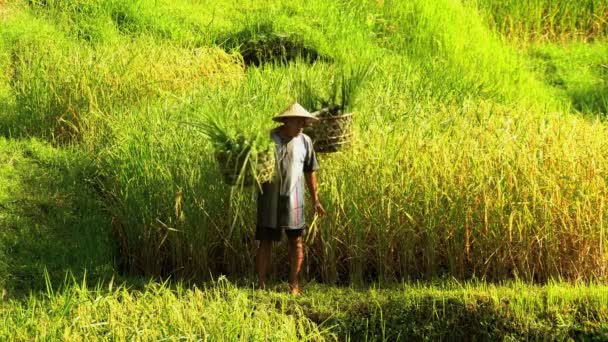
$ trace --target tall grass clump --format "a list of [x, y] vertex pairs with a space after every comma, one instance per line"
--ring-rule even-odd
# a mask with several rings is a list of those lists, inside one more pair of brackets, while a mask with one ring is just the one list
[[243, 83], [215, 90], [205, 88], [192, 97], [186, 97], [176, 104], [156, 106], [150, 105], [128, 111], [107, 121], [115, 140], [101, 151], [99, 162], [107, 181], [104, 186], [115, 224], [115, 233], [123, 251], [126, 268], [137, 273], [152, 274], [177, 274], [207, 278], [212, 273], [248, 274], [251, 269], [251, 256], [242, 250], [253, 250], [253, 240], [249, 238], [253, 228], [252, 222], [255, 188], [231, 187], [224, 183], [215, 157], [217, 146], [194, 125], [183, 122], [205, 122], [211, 117], [223, 117], [226, 136], [267, 137], [272, 126], [271, 117], [283, 109], [289, 98], [281, 88], [285, 84], [278, 73], [267, 75], [272, 81], [262, 81], [262, 74], [251, 73]]
[[88, 44], [110, 43], [120, 36], [148, 36], [158, 40], [175, 43], [180, 46], [188, 48], [196, 48], [210, 45], [212, 38], [212, 33], [223, 29], [226, 25], [221, 14], [225, 12], [230, 12], [230, 7], [217, 4], [209, 4], [203, 5], [185, 1], [158, 1], [152, 2], [135, 0], [124, 2], [109, 0], [90, 0], [68, 1], [59, 0], [49, 1], [39, 1], [35, 0], [28, 2], [31, 12], [52, 22], [64, 33]]
[[[379, 59], [378, 73], [362, 91], [358, 130], [361, 138], [349, 152], [321, 159], [321, 196], [331, 215], [313, 224], [308, 239], [307, 277], [330, 282], [361, 282], [378, 279], [429, 278], [446, 273], [460, 278], [483, 277], [487, 279], [518, 278], [543, 281], [554, 276], [571, 279], [605, 276], [603, 217], [604, 173], [599, 166], [605, 157], [601, 147], [602, 125], [568, 116], [494, 103], [525, 101], [526, 96], [548, 92], [531, 78], [517, 86], [506, 86], [513, 78], [532, 77], [523, 70], [504, 71], [517, 64], [517, 52], [507, 49], [480, 24], [457, 17], [456, 24], [443, 24], [449, 13], [466, 14], [464, 8], [444, 3], [429, 5], [418, 3], [404, 7], [379, 7], [377, 11], [415, 35], [393, 35], [390, 48], [400, 54]], [[209, 143], [195, 139], [197, 133], [175, 123], [208, 112], [223, 117], [233, 131], [268, 131], [271, 116], [291, 101], [298, 68], [308, 69], [313, 82], [328, 82], [331, 67], [322, 62], [311, 66], [299, 64], [287, 68], [277, 65], [249, 69], [243, 83], [214, 92], [201, 91], [202, 97], [191, 105], [200, 111], [160, 110], [152, 106], [125, 112], [124, 118], [111, 125], [117, 141], [102, 154], [117, 232], [131, 269], [148, 274], [167, 273], [205, 277], [207, 273], [248, 274], [252, 273], [254, 193], [236, 193], [222, 184]], [[487, 45], [452, 36], [451, 29], [481, 38]], [[419, 14], [417, 27], [406, 26], [410, 15]], [[463, 58], [479, 52], [479, 58], [471, 62]], [[362, 23], [353, 22], [347, 30], [356, 30]], [[480, 93], [468, 89], [479, 81]], [[414, 62], [419, 58], [431, 56], [427, 62]], [[354, 19], [362, 15], [352, 8]], [[362, 56], [369, 59], [375, 52], [368, 52]], [[413, 43], [402, 37], [416, 37]], [[526, 95], [524, 89], [537, 89]], [[281, 266], [277, 258], [274, 269]]]
[[202, 83], [221, 85], [241, 77], [242, 68], [238, 59], [216, 48], [187, 49], [159, 44], [145, 38], [133, 41], [126, 41], [117, 47], [106, 45], [91, 47], [60, 40], [32, 41], [26, 38], [18, 39], [12, 44], [11, 85], [16, 101], [16, 113], [3, 129], [15, 135], [33, 135], [61, 141], [80, 140], [84, 130], [98, 129], [91, 113], [112, 113], [122, 107], [136, 105], [165, 96], [187, 92]]
[[[361, 94], [367, 101], [361, 101], [358, 140], [348, 152], [321, 158], [321, 199], [331, 215], [314, 222], [307, 238], [306, 276], [324, 281], [361, 283], [365, 281], [431, 278], [445, 273], [460, 278], [479, 277], [494, 280], [513, 278], [542, 281], [552, 278], [572, 279], [604, 277], [606, 266], [604, 219], [605, 174], [602, 168], [604, 124], [557, 113], [524, 111], [488, 103], [469, 102], [462, 106], [440, 108], [412, 103], [409, 99], [412, 85], [405, 74], [390, 80], [375, 77]], [[143, 116], [132, 112], [116, 123], [117, 141], [102, 157], [111, 186], [106, 190], [116, 201], [113, 208], [132, 269], [147, 273], [169, 273], [205, 277], [205, 273], [252, 274], [255, 199], [252, 192], [233, 192], [221, 180], [210, 145], [195, 132], [175, 122], [200, 118], [200, 114], [183, 110], [157, 112], [152, 109]], [[234, 130], [268, 131], [271, 116], [289, 102], [289, 89], [295, 92], [299, 75], [296, 67], [290, 68], [293, 78], [284, 77], [280, 68], [251, 69], [245, 84], [216, 93], [187, 106], [225, 117]], [[320, 65], [310, 68], [313, 81], [322, 81], [331, 71]], [[282, 267], [278, 259], [273, 259], [275, 269]], [[218, 100], [219, 106], [204, 105]], [[370, 95], [372, 88], [382, 96]], [[222, 112], [212, 109], [227, 108]]]
[[[0, 117], [3, 133], [8, 135], [9, 131], [8, 127], [14, 120], [21, 120], [17, 114], [17, 110], [25, 111], [29, 110], [27, 101], [25, 104], [16, 94], [15, 88], [20, 88], [18, 78], [22, 77], [23, 73], [29, 73], [29, 70], [21, 70], [18, 66], [20, 58], [17, 50], [27, 50], [29, 44], [29, 50], [36, 50], [43, 51], [54, 48], [63, 41], [60, 33], [47, 23], [22, 12], [16, 12], [6, 19], [3, 18], [2, 26], [0, 26], [0, 39], [2, 47], [2, 77], [3, 81], [2, 90], [2, 105], [5, 109]], [[31, 102], [44, 101], [48, 94], [35, 94]], [[35, 88], [40, 84], [36, 80], [32, 80], [30, 87]], [[43, 120], [39, 120], [41, 125], [48, 124]], [[29, 58], [24, 62], [32, 64]]]
[[[561, 104], [553, 99], [552, 94], [527, 71], [523, 60], [517, 50], [505, 44], [498, 35], [491, 31], [482, 22], [480, 16], [471, 14], [471, 10], [460, 3], [451, 1], [413, 1], [403, 4], [392, 2], [368, 2], [363, 6], [346, 6], [345, 11], [361, 30], [367, 31], [374, 39], [376, 46], [391, 52], [393, 58], [400, 56], [406, 59], [408, 64], [417, 68], [423, 91], [425, 83], [430, 85], [429, 93], [433, 96], [436, 103], [461, 103], [469, 99], [488, 99], [505, 104], [559, 108]], [[353, 62], [357, 60], [358, 55], [354, 54]], [[391, 72], [399, 72], [395, 69]]]
[[545, 117], [527, 113], [517, 114], [491, 105], [461, 109], [454, 108], [426, 115], [422, 112], [399, 123], [392, 122], [390, 134], [382, 126], [369, 129], [364, 144], [352, 152], [328, 161], [323, 177], [329, 212], [337, 213], [318, 224], [317, 241], [313, 238], [310, 249], [330, 259], [318, 264], [324, 277], [338, 281], [363, 281], [367, 278], [398, 279], [404, 277], [429, 277], [444, 273], [466, 278], [472, 276], [493, 279], [516, 277], [531, 280], [543, 281], [551, 277], [572, 279], [605, 276], [606, 265], [604, 219], [606, 214], [603, 197], [606, 191], [605, 175], [599, 166], [605, 157], [602, 151], [601, 132], [605, 129], [601, 123], [589, 124], [583, 120], [544, 113]]
[[491, 27], [507, 37], [519, 39], [525, 41], [565, 41], [569, 40], [592, 41], [597, 40], [604, 41], [608, 36], [608, 23], [606, 19], [608, 15], [608, 3], [603, 0], [586, 0], [582, 1], [572, 0], [548, 1], [517, 1], [513, 0], [503, 1], [473, 0], [468, 2], [477, 8]]

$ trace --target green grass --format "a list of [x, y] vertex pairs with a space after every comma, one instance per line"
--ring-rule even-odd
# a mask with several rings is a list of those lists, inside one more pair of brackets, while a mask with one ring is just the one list
[[270, 340], [293, 341], [298, 340], [362, 340], [395, 341], [420, 340], [582, 340], [589, 339], [602, 340], [608, 337], [608, 291], [605, 286], [553, 284], [541, 287], [515, 283], [496, 285], [473, 283], [438, 282], [433, 284], [404, 284], [387, 288], [358, 289], [329, 287], [325, 285], [307, 284], [301, 297], [292, 298], [284, 285], [275, 285], [272, 291], [256, 291], [246, 287], [239, 287], [221, 278], [217, 281], [197, 286], [166, 282], [149, 282], [139, 289], [111, 282], [91, 287], [84, 282], [66, 281], [61, 289], [32, 295], [21, 300], [11, 300], [0, 303], [0, 336], [4, 339], [28, 340], [34, 338], [39, 339], [98, 340], [117, 339], [154, 340], [167, 339], [245, 341]]
[[[343, 2], [331, 4], [316, 0], [295, 5], [290, 1], [236, 3], [171, 1], [118, 3], [114, 1], [93, 0], [76, 3], [65, 1], [15, 2], [7, 5], [11, 14], [2, 18], [0, 68], [8, 71], [0, 80], [0, 132], [7, 137], [38, 137], [78, 152], [94, 167], [99, 197], [114, 229], [121, 270], [139, 274], [205, 279], [211, 274], [250, 275], [253, 270], [255, 199], [253, 191], [243, 191], [223, 185], [210, 142], [183, 121], [199, 121], [211, 116], [223, 122], [229, 135], [259, 136], [274, 126], [270, 119], [297, 97], [297, 82], [304, 76], [323, 93], [329, 92], [329, 78], [344, 66], [376, 65], [375, 72], [362, 89], [355, 110], [356, 141], [346, 153], [321, 156], [320, 196], [330, 215], [314, 223], [307, 239], [306, 278], [332, 283], [431, 279], [439, 275], [494, 280], [517, 278], [540, 282], [550, 279], [603, 279], [606, 275], [606, 216], [605, 123], [599, 119], [605, 111], [604, 43], [598, 37], [596, 45], [534, 45], [525, 50], [485, 24], [488, 17], [457, 1], [412, 1], [405, 4], [389, 1]], [[311, 64], [305, 59], [245, 67], [237, 43], [264, 34], [295, 34], [310, 48], [328, 57]], [[564, 15], [578, 18], [580, 12], [566, 5]], [[275, 259], [273, 269], [281, 269], [280, 258]]]
[[608, 112], [608, 45], [599, 43], [589, 44], [582, 44], [578, 43], [566, 46], [546, 44], [529, 47], [530, 62], [533, 68], [544, 82], [554, 88], [558, 94], [569, 99], [574, 109], [580, 112], [599, 116], [604, 118]]
[[508, 37], [528, 41], [567, 41], [571, 40], [588, 41], [598, 40], [603, 41], [608, 37], [608, 21], [606, 20], [608, 12], [608, 3], [604, 0], [586, 0], [582, 1], [570, 0], [548, 1], [549, 0], [527, 1], [508, 0], [499, 2], [486, 0], [467, 0], [466, 2], [475, 5], [484, 16], [490, 26]]
[[[0, 3], [0, 289], [0, 338], [17, 340], [190, 339], [231, 340], [608, 340], [607, 262], [605, 222], [607, 215], [607, 92], [606, 4], [603, 0], [575, 1], [367, 1], [196, 1], [35, 0]], [[331, 78], [343, 69], [374, 65], [374, 73], [360, 90], [355, 106], [355, 143], [344, 152], [320, 156], [320, 198], [329, 215], [313, 221], [306, 239], [304, 296], [295, 299], [286, 293], [286, 243], [277, 244], [272, 259], [272, 292], [251, 291], [253, 275], [255, 196], [253, 189], [225, 186], [215, 160], [213, 143], [188, 123], [216, 119], [229, 136], [261, 137], [275, 125], [270, 119], [297, 98], [301, 79], [307, 79], [321, 95], [331, 92]], [[257, 67], [246, 65], [243, 45], [281, 56]], [[276, 44], [287, 40], [289, 60]], [[177, 279], [161, 282], [140, 276]], [[313, 64], [310, 53], [320, 56]]]
[[113, 269], [113, 258], [114, 254], [109, 219], [103, 211], [100, 201], [96, 199], [91, 184], [96, 176], [94, 165], [83, 155], [71, 150], [59, 150], [37, 140], [9, 140], [0, 137], [0, 220], [2, 228], [0, 232], [0, 286], [12, 295], [45, 288], [45, 282], [41, 275], [48, 270], [51, 282], [60, 283], [68, 272], [80, 278], [86, 271], [92, 280], [104, 277]]

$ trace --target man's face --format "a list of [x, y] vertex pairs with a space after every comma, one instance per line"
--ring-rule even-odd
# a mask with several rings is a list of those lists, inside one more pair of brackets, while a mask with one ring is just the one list
[[307, 119], [294, 117], [295, 118], [288, 118], [284, 119], [284, 125], [285, 129], [284, 131], [288, 136], [293, 137], [294, 137], [301, 133], [306, 124], [306, 120]]

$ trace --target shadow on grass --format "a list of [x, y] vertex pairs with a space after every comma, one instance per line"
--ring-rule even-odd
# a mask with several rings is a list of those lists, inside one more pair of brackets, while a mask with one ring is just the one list
[[78, 279], [82, 279], [85, 273], [91, 281], [99, 280], [112, 274], [113, 255], [109, 221], [86, 181], [94, 175], [94, 169], [89, 162], [78, 153], [53, 148], [44, 143], [33, 140], [16, 141], [0, 138], [0, 237], [0, 285], [9, 291], [10, 295], [45, 289], [45, 269], [52, 284], [62, 284], [68, 272]]
[[603, 52], [606, 47], [593, 45], [571, 48], [540, 47], [533, 49], [530, 55], [531, 67], [542, 81], [567, 99], [575, 110], [582, 113], [607, 118], [608, 112], [608, 60]]
[[278, 31], [273, 22], [266, 20], [253, 23], [241, 31], [228, 34], [221, 36], [216, 39], [216, 43], [229, 52], [236, 50], [242, 55], [245, 66], [258, 66], [275, 63], [281, 65], [286, 65], [296, 60], [301, 59], [306, 62], [311, 64], [317, 61], [333, 62], [333, 58], [322, 53], [311, 42], [307, 41], [301, 34], [284, 32]]
[[573, 107], [577, 110], [584, 113], [594, 113], [608, 119], [608, 79], [607, 81], [607, 85], [602, 87], [579, 89], [569, 92]]

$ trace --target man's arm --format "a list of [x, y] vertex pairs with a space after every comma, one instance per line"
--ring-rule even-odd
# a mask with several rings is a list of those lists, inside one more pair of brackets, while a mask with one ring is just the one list
[[325, 214], [325, 210], [322, 206], [319, 199], [316, 172], [305, 172], [305, 177], [308, 188], [312, 198], [315, 211], [318, 215], [322, 216]]

